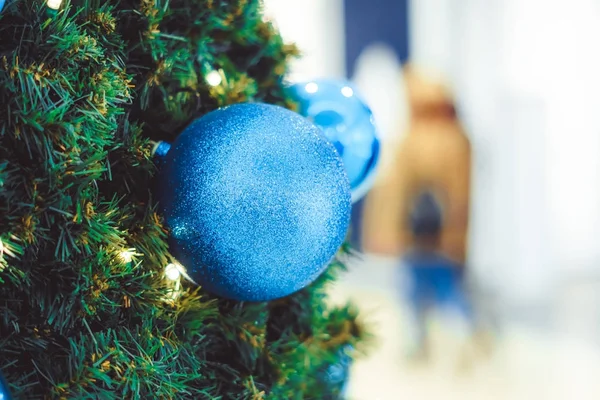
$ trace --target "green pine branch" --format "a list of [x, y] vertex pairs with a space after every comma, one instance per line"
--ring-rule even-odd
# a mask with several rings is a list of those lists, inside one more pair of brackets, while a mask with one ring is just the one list
[[[259, 0], [68, 0], [59, 11], [51, 14], [43, 0], [11, 0], [0, 14], [0, 369], [17, 399], [136, 399], [140, 398], [189, 399], [318, 399], [336, 391], [322, 380], [324, 368], [339, 361], [339, 349], [347, 345], [359, 346], [364, 335], [354, 306], [334, 307], [326, 302], [327, 285], [344, 268], [338, 261], [313, 285], [289, 297], [269, 303], [250, 304], [221, 300], [186, 282], [178, 290], [164, 275], [164, 266], [175, 261], [168, 251], [167, 236], [152, 191], [156, 169], [151, 158], [151, 140], [172, 140], [190, 121], [228, 103], [258, 101], [295, 107], [284, 93], [283, 80], [288, 60], [298, 54], [293, 46], [285, 45], [273, 26], [262, 20]], [[221, 77], [221, 84], [212, 87], [205, 78], [216, 71]]]

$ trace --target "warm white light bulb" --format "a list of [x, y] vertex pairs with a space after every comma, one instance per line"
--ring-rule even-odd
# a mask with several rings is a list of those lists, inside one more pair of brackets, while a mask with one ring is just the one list
[[311, 93], [315, 93], [318, 91], [318, 87], [317, 83], [313, 82], [312, 82], [305, 84], [305, 88], [306, 92]]
[[4, 253], [4, 245], [2, 240], [0, 237], [0, 258]]
[[171, 263], [172, 264], [168, 264], [165, 268], [165, 274], [167, 278], [173, 281], [175, 281], [179, 279], [181, 275], [180, 267], [175, 264]]
[[47, 2], [47, 6], [52, 9], [54, 10], [58, 10], [60, 7], [62, 3], [62, 0], [48, 0]]
[[130, 263], [132, 261], [135, 254], [135, 249], [127, 249], [120, 252], [119, 256], [122, 261], [126, 263]]
[[352, 97], [354, 93], [352, 88], [348, 86], [344, 86], [341, 90], [341, 93], [346, 97]]
[[213, 86], [217, 86], [222, 83], [222, 78], [219, 72], [215, 70], [212, 71], [206, 75], [206, 80], [209, 85]]

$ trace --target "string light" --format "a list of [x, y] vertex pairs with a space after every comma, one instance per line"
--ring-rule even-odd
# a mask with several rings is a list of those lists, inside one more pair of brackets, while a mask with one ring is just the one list
[[176, 281], [180, 279], [181, 273], [180, 266], [172, 263], [168, 264], [165, 268], [165, 275], [168, 279], [172, 281]]
[[15, 252], [15, 249], [11, 246], [10, 242], [4, 243], [2, 239], [0, 237], [0, 260], [3, 259], [4, 255], [8, 256], [9, 257], [16, 258], [17, 256]]
[[169, 283], [170, 289], [168, 293], [165, 297], [165, 301], [172, 302], [178, 299], [182, 293], [181, 276], [185, 274], [184, 269], [180, 264], [170, 263], [164, 268], [164, 273]]
[[47, 0], [47, 5], [50, 9], [54, 10], [58, 10], [60, 7], [62, 3], [62, 0]]
[[130, 263], [133, 259], [133, 258], [136, 254], [135, 249], [131, 248], [130, 249], [122, 250], [119, 254], [119, 258], [125, 263]]
[[206, 80], [208, 84], [212, 86], [216, 86], [220, 85], [222, 81], [222, 77], [219, 71], [213, 70], [206, 75]]

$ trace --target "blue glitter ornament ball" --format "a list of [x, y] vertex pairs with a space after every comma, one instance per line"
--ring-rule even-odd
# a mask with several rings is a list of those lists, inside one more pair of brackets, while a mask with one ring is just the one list
[[185, 129], [167, 151], [161, 150], [165, 155], [159, 177], [159, 201], [166, 222], [171, 231], [171, 250], [185, 268], [189, 277], [208, 291], [223, 297], [243, 301], [266, 301], [287, 296], [307, 286], [323, 272], [343, 241], [349, 224], [351, 205], [349, 183], [341, 159], [319, 129], [301, 115], [277, 106], [262, 104], [236, 104], [214, 111], [195, 121]]
[[352, 201], [356, 202], [362, 198], [373, 185], [380, 154], [380, 144], [372, 112], [368, 106], [349, 82], [343, 80], [324, 79], [296, 84], [290, 87], [290, 93], [300, 104], [300, 113], [307, 117], [323, 130], [326, 136], [335, 146], [342, 158], [351, 184], [352, 196]]
[[[3, 8], [5, 3], [5, 0], [0, 0], [0, 10], [1, 12]], [[0, 399], [1, 400], [1, 397]]]

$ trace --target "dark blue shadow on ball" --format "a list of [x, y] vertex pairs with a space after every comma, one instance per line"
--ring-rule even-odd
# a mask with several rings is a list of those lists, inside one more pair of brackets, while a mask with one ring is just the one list
[[340, 157], [319, 129], [301, 115], [277, 106], [262, 104], [237, 104], [214, 111], [195, 121], [181, 133], [164, 157], [159, 175], [158, 199], [171, 235], [171, 251], [187, 271], [188, 276], [209, 291], [222, 297], [244, 301], [266, 301], [290, 295], [311, 283], [323, 272], [344, 240], [350, 219], [350, 186]]

